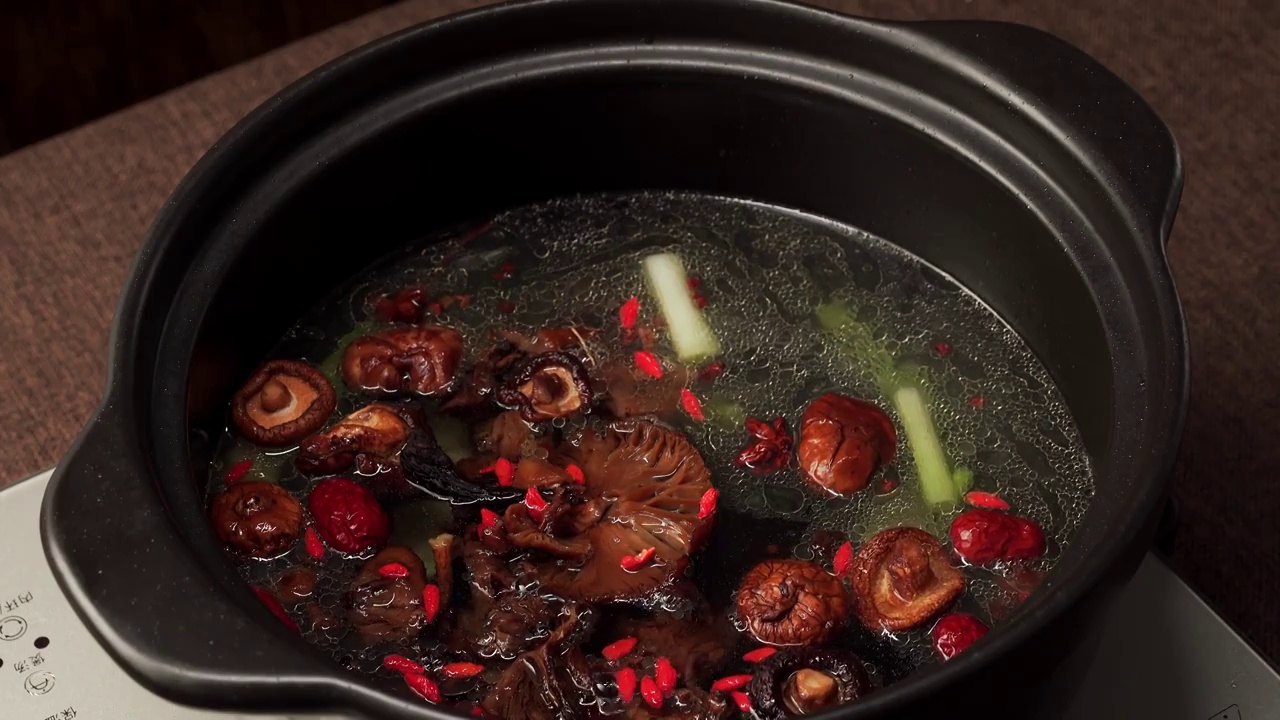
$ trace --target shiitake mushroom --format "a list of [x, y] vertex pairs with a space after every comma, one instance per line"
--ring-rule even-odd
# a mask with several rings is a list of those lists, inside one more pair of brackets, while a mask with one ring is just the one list
[[806, 647], [781, 650], [759, 664], [747, 689], [755, 713], [762, 720], [777, 720], [816, 713], [859, 699], [871, 691], [871, 684], [860, 658], [846, 650], [834, 647]]
[[769, 560], [756, 565], [742, 580], [736, 598], [737, 613], [751, 635], [762, 643], [781, 646], [818, 644], [827, 641], [842, 627], [848, 612], [848, 604], [841, 580], [816, 563], [799, 560]]
[[256, 558], [270, 558], [284, 553], [296, 543], [303, 527], [302, 508], [299, 502], [286, 491], [275, 484], [256, 481], [240, 481], [231, 485], [212, 500], [210, 516], [216, 532], [222, 542], [234, 552]]
[[273, 447], [286, 446], [298, 441], [319, 429], [326, 422], [336, 405], [336, 396], [332, 386], [323, 374], [306, 364], [296, 360], [273, 360], [262, 365], [234, 395], [231, 406], [233, 423], [241, 435], [258, 445]]

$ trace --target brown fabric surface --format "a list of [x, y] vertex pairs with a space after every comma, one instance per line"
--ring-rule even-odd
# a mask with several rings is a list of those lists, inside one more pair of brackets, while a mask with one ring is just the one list
[[[1280, 464], [1280, 339], [1274, 290], [1280, 267], [1275, 228], [1280, 222], [1280, 152], [1275, 133], [1280, 87], [1280, 4], [1266, 0], [1223, 0], [1211, 3], [1016, 0], [826, 0], [825, 5], [860, 14], [908, 19], [968, 17], [1011, 20], [1041, 27], [1087, 50], [1135, 86], [1172, 126], [1184, 153], [1188, 178], [1170, 252], [1190, 326], [1194, 360], [1191, 410], [1175, 482], [1184, 520], [1176, 559], [1179, 569], [1272, 657], [1280, 657], [1280, 614], [1273, 609], [1280, 590], [1280, 488], [1273, 473]], [[345, 50], [416, 22], [481, 3], [472, 0], [412, 0], [349, 23], [0, 160], [0, 398], [0, 446], [7, 450], [0, 483], [13, 481], [56, 462], [90, 414], [102, 390], [108, 327], [117, 294], [148, 223], [182, 174], [227, 127], [283, 85]]]

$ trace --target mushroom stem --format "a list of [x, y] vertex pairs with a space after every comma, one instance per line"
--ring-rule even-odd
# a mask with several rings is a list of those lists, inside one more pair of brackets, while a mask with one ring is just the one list
[[447, 602], [452, 593], [453, 569], [453, 548], [454, 536], [448, 533], [442, 533], [432, 538], [428, 543], [432, 551], [435, 566], [436, 584], [440, 589], [441, 595]]
[[811, 714], [831, 706], [838, 700], [839, 687], [835, 678], [823, 672], [810, 668], [802, 668], [791, 675], [784, 691], [784, 702], [790, 712], [799, 715]]
[[277, 379], [273, 378], [263, 385], [260, 395], [260, 403], [263, 409], [269, 413], [277, 412], [289, 406], [292, 400], [292, 394], [286, 384]]
[[887, 564], [887, 569], [894, 592], [903, 600], [909, 602], [915, 598], [919, 592], [933, 581], [933, 573], [929, 565], [929, 558], [920, 545], [913, 543], [901, 543], [898, 551]]

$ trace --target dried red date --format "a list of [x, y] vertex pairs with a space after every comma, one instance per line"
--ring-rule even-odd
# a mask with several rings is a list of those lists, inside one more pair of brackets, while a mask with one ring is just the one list
[[972, 509], [961, 513], [952, 523], [949, 534], [952, 543], [958, 555], [970, 564], [983, 564], [995, 561], [1024, 560], [1033, 559], [1043, 554], [1047, 548], [1043, 530], [1034, 522], [1025, 518], [984, 509]]
[[360, 554], [372, 548], [382, 547], [389, 535], [389, 518], [371, 492], [364, 487], [346, 478], [330, 478], [319, 482], [308, 497], [308, 508], [314, 517], [316, 529], [328, 545], [346, 554]]
[[948, 660], [966, 649], [988, 632], [987, 626], [974, 616], [966, 613], [952, 613], [941, 618], [935, 625], [931, 632], [935, 649], [943, 660]]

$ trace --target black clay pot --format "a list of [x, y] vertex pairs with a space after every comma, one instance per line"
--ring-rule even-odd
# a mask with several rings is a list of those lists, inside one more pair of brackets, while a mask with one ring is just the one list
[[1187, 382], [1186, 334], [1163, 251], [1181, 185], [1179, 156], [1169, 130], [1133, 90], [1081, 52], [1035, 29], [982, 22], [895, 24], [859, 20], [771, 0], [546, 0], [488, 8], [407, 31], [342, 58], [288, 88], [229, 132], [181, 183], [151, 230], [117, 314], [108, 397], [52, 480], [42, 526], [49, 559], [74, 607], [109, 652], [145, 686], [180, 702], [223, 708], [352, 711], [379, 718], [439, 718], [417, 699], [380, 690], [322, 657], [275, 620], [238, 578], [214, 538], [202, 509], [201, 487], [230, 394], [293, 320], [350, 273], [423, 231], [528, 202], [580, 192], [678, 189], [754, 199], [834, 218], [896, 242], [960, 279], [1023, 335], [1054, 375], [1077, 419], [1098, 472], [1098, 492], [1076, 539], [1046, 583], [1009, 623], [958, 658], [830, 714], [841, 718], [1049, 717], [1073, 684], [1072, 663], [1086, 661], [1094, 616], [1130, 576], [1152, 536], [1183, 419]]

